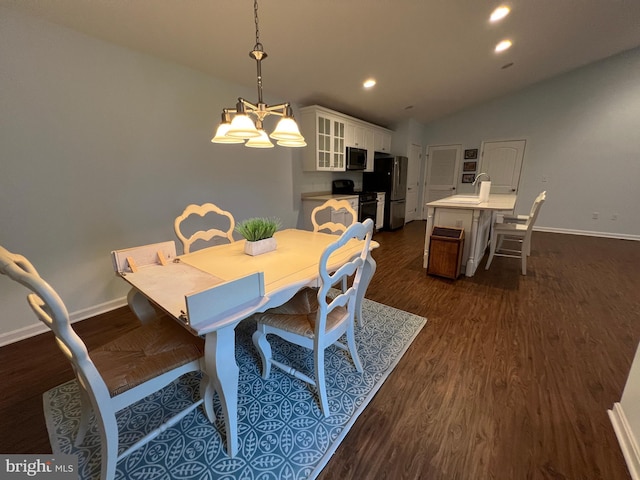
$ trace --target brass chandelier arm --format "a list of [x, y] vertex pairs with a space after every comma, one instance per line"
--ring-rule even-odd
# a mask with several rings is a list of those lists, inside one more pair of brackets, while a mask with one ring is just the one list
[[[290, 103], [286, 102], [270, 106], [263, 103], [254, 104], [239, 96], [238, 102], [242, 104], [244, 108], [243, 109], [245, 113], [252, 113], [261, 118], [262, 121], [267, 115], [276, 115], [284, 117], [287, 116], [292, 116]], [[239, 108], [223, 108], [223, 115], [234, 114], [239, 112]]]

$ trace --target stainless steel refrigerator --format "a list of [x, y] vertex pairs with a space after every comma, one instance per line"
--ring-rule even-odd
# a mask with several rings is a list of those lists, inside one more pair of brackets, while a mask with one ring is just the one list
[[363, 191], [385, 192], [385, 207], [384, 228], [392, 230], [404, 227], [407, 178], [408, 158], [403, 156], [390, 156], [387, 154], [376, 153], [374, 161], [374, 172], [367, 172], [363, 173]]

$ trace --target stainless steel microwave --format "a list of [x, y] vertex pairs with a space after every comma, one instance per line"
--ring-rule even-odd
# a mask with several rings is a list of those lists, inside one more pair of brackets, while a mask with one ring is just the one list
[[346, 170], [363, 170], [366, 168], [367, 160], [367, 151], [368, 150], [354, 147], [346, 147]]

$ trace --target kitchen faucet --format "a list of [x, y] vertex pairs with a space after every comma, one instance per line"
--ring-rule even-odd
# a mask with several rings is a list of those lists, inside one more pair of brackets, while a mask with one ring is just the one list
[[486, 176], [487, 177], [487, 181], [489, 181], [491, 180], [489, 175], [486, 173], [482, 172], [477, 175], [472, 183], [472, 186], [476, 186], [477, 183], [479, 178], [482, 176]]

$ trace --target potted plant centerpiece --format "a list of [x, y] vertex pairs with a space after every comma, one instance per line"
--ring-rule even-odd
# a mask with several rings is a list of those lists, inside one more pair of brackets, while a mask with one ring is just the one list
[[251, 218], [238, 223], [235, 229], [240, 235], [246, 239], [244, 252], [253, 256], [268, 252], [276, 249], [276, 240], [273, 235], [281, 225], [279, 220], [275, 218]]

